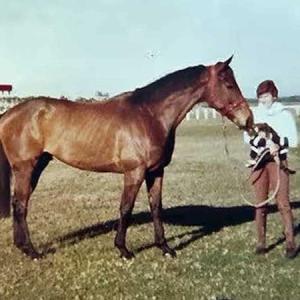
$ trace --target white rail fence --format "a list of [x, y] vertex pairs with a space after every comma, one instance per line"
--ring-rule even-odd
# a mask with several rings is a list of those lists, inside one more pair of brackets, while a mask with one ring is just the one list
[[[213, 119], [220, 118], [221, 116], [216, 110], [212, 108], [199, 105], [196, 105], [191, 111], [187, 113], [186, 118], [187, 121], [194, 119], [198, 120], [205, 119]], [[289, 110], [297, 116], [297, 117], [300, 116], [300, 103], [298, 104], [292, 104], [294, 105], [289, 104], [283, 105]], [[251, 104], [250, 107], [252, 107]]]
[[[204, 106], [200, 104], [201, 105], [196, 105], [191, 111], [187, 113], [186, 118], [186, 120], [197, 119], [195, 120], [208, 119], [213, 119], [220, 118], [220, 114], [214, 109]], [[0, 99], [0, 113], [3, 113], [10, 108], [20, 103], [20, 99], [16, 98], [17, 99], [11, 98], [10, 97], [9, 101], [4, 98]], [[298, 104], [286, 104], [285, 106], [297, 116], [300, 116], [300, 103]]]
[[3, 113], [14, 106], [21, 102], [18, 98], [0, 98], [0, 113]]

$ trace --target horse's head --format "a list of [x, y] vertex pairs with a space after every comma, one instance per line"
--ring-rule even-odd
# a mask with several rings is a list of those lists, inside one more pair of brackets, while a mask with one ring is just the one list
[[240, 129], [252, 130], [253, 126], [253, 116], [248, 104], [242, 94], [237, 84], [232, 70], [229, 65], [233, 57], [231, 57], [224, 62], [219, 62], [212, 66], [208, 66], [203, 79], [205, 83], [205, 89], [203, 97], [208, 104], [210, 106], [214, 108], [224, 116], [225, 116], [237, 125]]

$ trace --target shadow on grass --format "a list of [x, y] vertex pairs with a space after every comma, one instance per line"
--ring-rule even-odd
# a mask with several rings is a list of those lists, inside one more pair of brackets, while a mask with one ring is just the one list
[[[169, 241], [183, 239], [175, 248], [175, 250], [182, 250], [190, 244], [204, 236], [217, 232], [223, 228], [234, 226], [249, 222], [254, 220], [254, 208], [250, 206], [217, 207], [201, 205], [190, 205], [186, 206], [178, 206], [164, 209], [163, 214], [163, 220], [165, 224], [177, 226], [187, 226], [200, 227], [166, 239]], [[113, 231], [116, 227], [118, 219], [113, 219], [103, 223], [99, 223], [71, 232], [56, 239], [48, 244], [40, 247], [45, 248], [44, 253], [46, 254], [55, 250], [52, 246], [56, 244], [60, 247], [77, 243], [84, 239], [96, 237]], [[150, 212], [140, 212], [132, 215], [132, 219], [131, 226], [135, 226], [152, 222], [152, 218]], [[268, 252], [285, 241], [283, 236], [273, 244], [267, 248]], [[143, 246], [135, 250], [135, 252], [140, 252], [146, 249], [152, 248], [156, 245], [152, 243]], [[269, 214], [277, 212], [277, 205], [269, 205]], [[294, 209], [300, 208], [300, 201], [295, 201], [290, 203]], [[300, 223], [295, 229], [296, 233], [300, 232]]]

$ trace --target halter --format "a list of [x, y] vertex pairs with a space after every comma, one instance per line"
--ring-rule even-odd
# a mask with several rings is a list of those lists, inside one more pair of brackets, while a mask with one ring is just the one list
[[235, 110], [241, 106], [245, 106], [245, 104], [246, 104], [244, 100], [240, 100], [236, 102], [228, 105], [221, 108], [216, 109], [219, 110], [222, 116], [226, 116], [227, 117], [231, 112]]

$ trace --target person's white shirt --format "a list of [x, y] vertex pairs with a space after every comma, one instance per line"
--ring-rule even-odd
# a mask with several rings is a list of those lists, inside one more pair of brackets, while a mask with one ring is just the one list
[[[266, 123], [274, 129], [278, 134], [282, 138], [287, 137], [289, 143], [289, 147], [297, 147], [298, 143], [298, 137], [296, 123], [290, 111], [282, 104], [276, 101], [271, 101], [273, 102], [267, 104], [259, 101], [258, 106], [253, 109], [254, 123]], [[249, 144], [250, 137], [245, 131], [244, 137], [244, 141]]]

